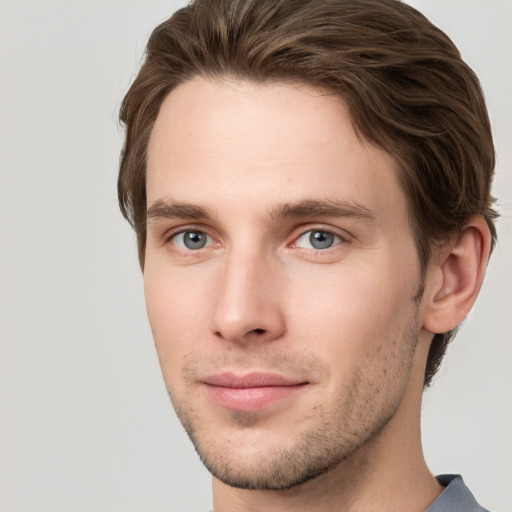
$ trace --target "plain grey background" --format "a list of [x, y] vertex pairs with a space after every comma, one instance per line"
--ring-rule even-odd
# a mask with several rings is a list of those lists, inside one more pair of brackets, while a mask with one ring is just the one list
[[[117, 121], [119, 104], [137, 70], [149, 32], [183, 2], [152, 0], [67, 1], [63, 0], [0, 0], [0, 335], [0, 512], [101, 512], [206, 511], [210, 505], [210, 479], [173, 414], [161, 378], [144, 309], [141, 275], [137, 265], [134, 235], [119, 214], [116, 199], [116, 175], [122, 132]], [[461, 472], [481, 503], [496, 512], [512, 512], [512, 243], [512, 72], [512, 1], [504, 0], [410, 0], [456, 41], [464, 56], [481, 77], [493, 123], [498, 160], [495, 188], [502, 216], [499, 222], [500, 243], [492, 259], [482, 294], [452, 347], [433, 388], [426, 393], [423, 422], [426, 459], [434, 473]]]

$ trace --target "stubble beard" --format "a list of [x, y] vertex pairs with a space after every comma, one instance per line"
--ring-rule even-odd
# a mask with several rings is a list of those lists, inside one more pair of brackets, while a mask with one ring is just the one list
[[[315, 423], [305, 430], [289, 434], [297, 438], [291, 443], [284, 439], [287, 445], [268, 449], [264, 446], [259, 452], [246, 457], [231, 450], [229, 445], [216, 443], [218, 437], [209, 432], [207, 423], [198, 419], [200, 415], [189, 404], [189, 400], [179, 400], [170, 393], [171, 400], [178, 416], [203, 463], [213, 476], [229, 486], [246, 490], [277, 491], [292, 489], [327, 473], [347, 461], [353, 462], [362, 449], [376, 439], [397, 412], [407, 387], [419, 333], [416, 314], [407, 327], [397, 334], [392, 344], [394, 348], [377, 368], [377, 373], [370, 359], [364, 368], [360, 369], [349, 385], [340, 386], [335, 400], [330, 404], [323, 403], [315, 412]], [[259, 420], [258, 413], [246, 412], [231, 412], [232, 424], [251, 435], [251, 431], [258, 428]]]

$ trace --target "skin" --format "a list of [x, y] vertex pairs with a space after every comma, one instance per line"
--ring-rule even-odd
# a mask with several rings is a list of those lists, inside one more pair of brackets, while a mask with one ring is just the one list
[[[265, 84], [196, 78], [176, 88], [164, 101], [149, 141], [147, 168], [148, 230], [144, 276], [147, 310], [164, 379], [177, 413], [212, 475], [215, 512], [259, 510], [392, 510], [425, 511], [442, 490], [428, 470], [422, 454], [419, 422], [424, 368], [432, 334], [461, 319], [445, 306], [462, 287], [460, 258], [450, 245], [428, 269], [423, 297], [417, 296], [421, 283], [419, 259], [408, 221], [407, 200], [399, 184], [397, 164], [388, 153], [356, 137], [346, 106], [339, 99], [302, 85]], [[242, 411], [224, 407], [211, 398], [204, 381], [209, 375], [227, 372], [239, 376], [255, 371], [275, 374], [303, 383], [297, 391], [256, 410]], [[482, 269], [486, 241], [481, 223], [474, 222], [465, 239], [466, 252], [482, 256], [474, 266]], [[205, 246], [186, 247], [183, 231], [190, 233], [195, 243], [203, 236]], [[324, 249], [313, 246], [310, 236], [313, 232], [332, 245]]]

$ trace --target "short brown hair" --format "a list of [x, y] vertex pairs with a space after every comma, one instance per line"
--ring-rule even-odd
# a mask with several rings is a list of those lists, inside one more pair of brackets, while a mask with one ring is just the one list
[[[415, 238], [423, 276], [434, 246], [462, 230], [472, 215], [479, 214], [486, 219], [494, 244], [496, 239], [495, 218], [490, 191], [495, 159], [491, 130], [484, 99], [477, 77], [463, 60], [453, 42], [419, 12], [397, 0], [194, 0], [156, 28], [149, 39], [144, 63], [123, 101], [119, 117], [126, 127], [126, 138], [121, 157], [118, 189], [121, 211], [137, 232], [140, 265], [143, 269], [146, 237], [146, 194], [145, 190], [146, 152], [151, 131], [164, 98], [177, 86], [199, 75], [214, 78], [230, 77], [259, 83], [282, 81], [308, 84], [332, 91], [347, 103], [356, 133], [389, 152], [400, 163], [402, 184], [408, 199], [411, 227]], [[424, 384], [429, 384], [438, 367], [454, 331], [434, 336], [427, 363]]]

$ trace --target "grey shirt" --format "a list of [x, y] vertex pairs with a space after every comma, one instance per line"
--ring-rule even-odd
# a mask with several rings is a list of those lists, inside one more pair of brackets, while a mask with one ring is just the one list
[[441, 475], [436, 477], [439, 483], [445, 487], [444, 491], [441, 494], [427, 510], [426, 512], [489, 512], [478, 504], [473, 495], [464, 482], [460, 475]]

